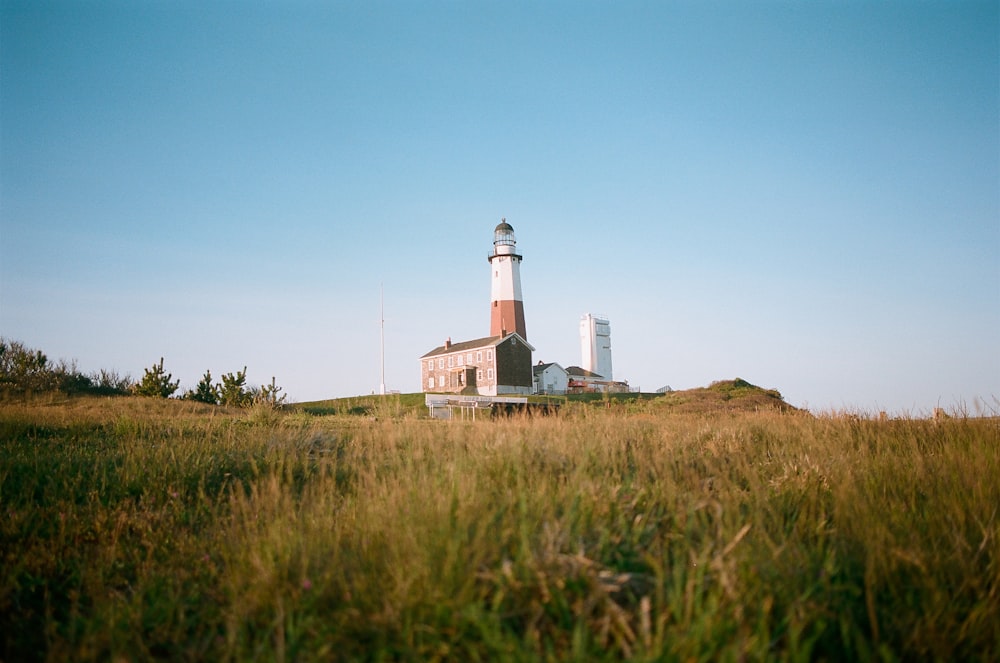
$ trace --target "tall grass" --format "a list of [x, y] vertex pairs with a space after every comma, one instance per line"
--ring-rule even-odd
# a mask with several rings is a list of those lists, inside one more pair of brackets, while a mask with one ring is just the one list
[[1000, 654], [1000, 427], [995, 419], [873, 421], [862, 418], [757, 413], [714, 417], [578, 408], [554, 418], [440, 422], [412, 418], [248, 414], [192, 404], [132, 399], [83, 400], [0, 407], [0, 623], [4, 660], [375, 660], [398, 659], [505, 660], [815, 660], [997, 660]]

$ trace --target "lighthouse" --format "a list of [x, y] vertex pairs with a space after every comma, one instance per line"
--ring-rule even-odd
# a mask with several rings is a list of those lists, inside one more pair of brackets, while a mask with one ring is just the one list
[[[504, 396], [504, 408], [513, 403], [507, 396], [532, 394], [533, 385], [532, 353], [536, 350], [526, 339], [525, 324], [519, 269], [522, 256], [517, 254], [513, 228], [503, 218], [494, 230], [494, 249], [488, 256], [491, 272], [491, 336], [467, 341], [452, 342], [450, 338], [420, 358], [422, 390], [427, 393], [458, 395], [459, 400], [467, 396], [476, 398], [461, 401], [477, 407], [484, 404], [480, 397]], [[449, 404], [455, 399], [446, 399]]]
[[516, 243], [513, 227], [504, 219], [495, 227], [493, 252], [488, 256], [491, 268], [491, 317], [490, 336], [502, 336], [508, 333], [516, 333], [523, 339], [527, 340], [519, 268], [522, 256], [516, 253]]

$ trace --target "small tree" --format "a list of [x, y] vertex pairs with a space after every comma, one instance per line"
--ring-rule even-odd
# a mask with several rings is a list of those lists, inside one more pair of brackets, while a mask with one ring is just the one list
[[269, 407], [273, 409], [277, 409], [283, 405], [287, 395], [284, 394], [279, 397], [278, 395], [283, 389], [276, 385], [276, 378], [272, 376], [272, 381], [270, 385], [266, 385], [262, 386], [256, 395], [255, 402]]
[[246, 389], [246, 365], [243, 370], [235, 374], [231, 373], [222, 375], [222, 383], [218, 385], [219, 400], [224, 405], [243, 407], [249, 406], [252, 402], [252, 396]]
[[144, 369], [145, 373], [140, 383], [136, 386], [135, 391], [136, 395], [166, 398], [170, 397], [179, 387], [179, 380], [175, 382], [171, 382], [172, 374], [165, 373], [163, 366], [164, 361], [162, 357], [159, 364], [155, 364], [149, 369]]
[[214, 405], [219, 403], [219, 388], [212, 383], [212, 377], [210, 371], [207, 369], [205, 374], [194, 390], [189, 391], [184, 395], [185, 399]]

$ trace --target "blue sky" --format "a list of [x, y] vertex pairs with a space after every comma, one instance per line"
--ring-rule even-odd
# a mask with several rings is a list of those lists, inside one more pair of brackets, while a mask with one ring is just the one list
[[419, 356], [443, 342], [488, 335], [491, 229], [505, 216], [517, 232], [528, 333], [539, 360], [579, 365], [578, 319], [589, 311], [610, 317], [615, 376], [645, 390], [694, 387], [737, 376], [782, 392], [795, 406], [918, 413], [1000, 399], [1000, 11], [996, 2], [265, 2], [2, 2], [0, 6], [0, 333], [91, 370], [110, 368], [138, 377], [160, 357], [187, 389], [209, 368], [215, 376], [247, 366], [251, 383], [277, 381], [295, 401], [371, 393], [379, 384], [379, 287], [384, 284], [387, 387], [419, 391]]

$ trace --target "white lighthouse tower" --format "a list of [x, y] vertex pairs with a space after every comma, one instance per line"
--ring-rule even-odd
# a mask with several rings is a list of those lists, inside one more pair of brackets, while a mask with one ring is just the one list
[[494, 250], [488, 257], [491, 267], [491, 317], [490, 336], [497, 336], [513, 332], [527, 340], [519, 268], [523, 256], [516, 254], [514, 230], [503, 218], [501, 223], [496, 226], [494, 233]]

